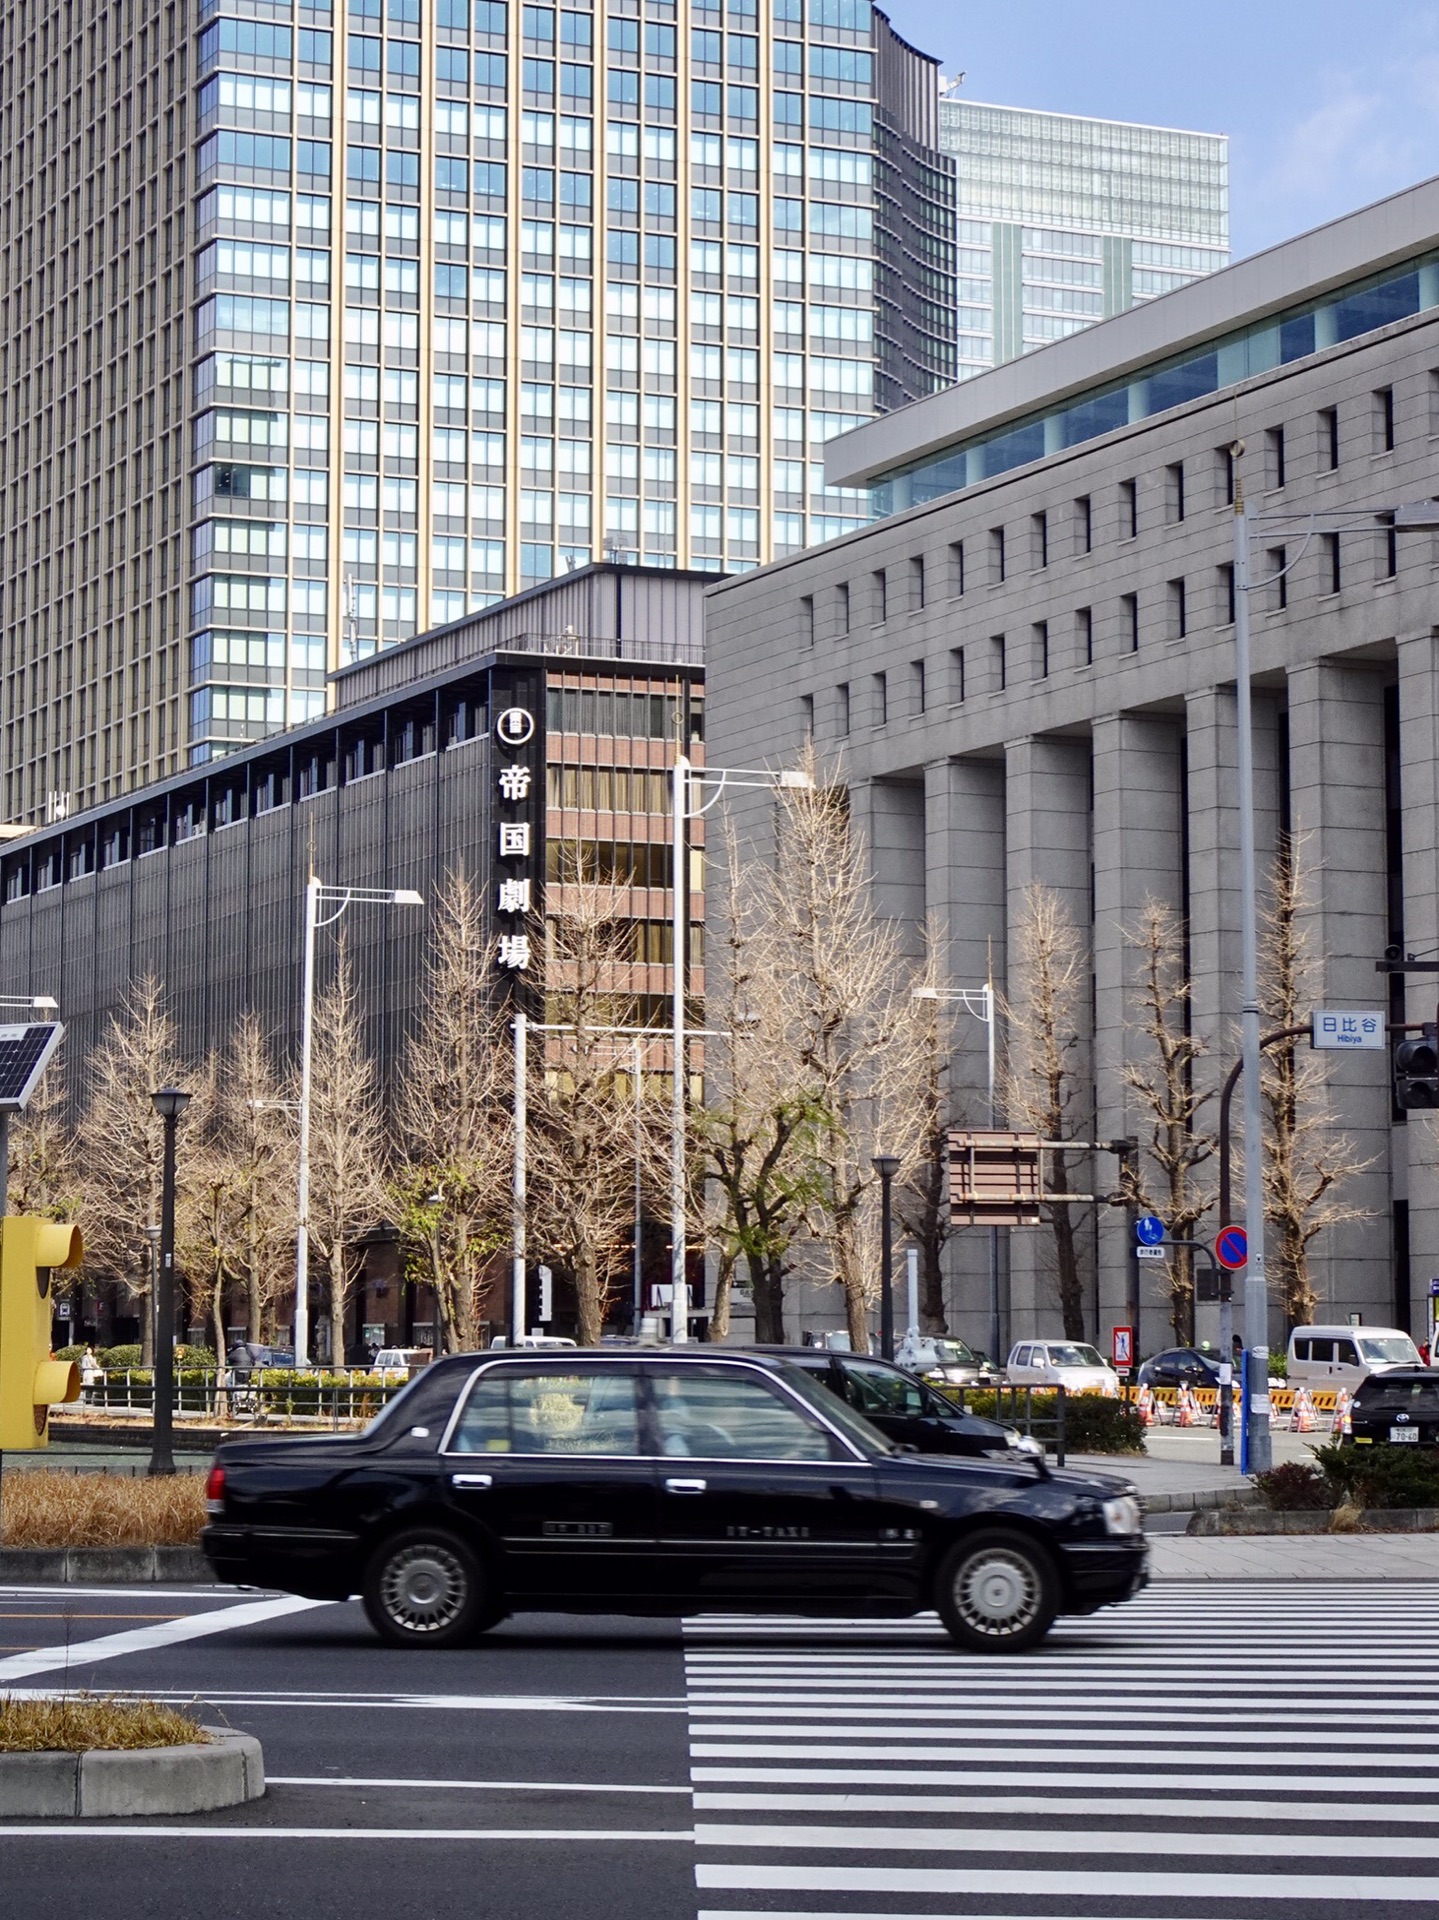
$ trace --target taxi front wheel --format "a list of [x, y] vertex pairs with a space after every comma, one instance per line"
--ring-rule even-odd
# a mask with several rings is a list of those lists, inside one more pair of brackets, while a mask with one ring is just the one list
[[947, 1631], [962, 1647], [975, 1652], [1008, 1653], [1023, 1652], [1043, 1639], [1055, 1617], [1059, 1606], [1058, 1582], [1053, 1562], [1043, 1547], [1021, 1532], [995, 1528], [965, 1537], [943, 1560], [936, 1579], [935, 1604]]
[[366, 1570], [362, 1598], [368, 1618], [380, 1637], [392, 1646], [442, 1649], [464, 1644], [503, 1617], [504, 1611], [472, 1550], [459, 1538], [441, 1530], [417, 1529], [394, 1536], [377, 1548]]

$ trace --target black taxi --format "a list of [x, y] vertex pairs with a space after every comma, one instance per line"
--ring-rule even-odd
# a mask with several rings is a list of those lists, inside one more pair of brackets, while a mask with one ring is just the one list
[[323, 1598], [362, 1596], [372, 1626], [393, 1646], [460, 1645], [515, 1611], [675, 1616], [711, 1610], [885, 1618], [936, 1609], [954, 1640], [974, 1651], [1016, 1652], [1039, 1642], [1058, 1613], [1085, 1613], [1132, 1596], [1145, 1584], [1147, 1550], [1135, 1490], [1119, 1479], [1053, 1471], [1023, 1455], [977, 1459], [917, 1454], [901, 1447], [783, 1357], [713, 1348], [451, 1356], [419, 1373], [362, 1433], [224, 1442], [210, 1471], [203, 1547], [219, 1579]]

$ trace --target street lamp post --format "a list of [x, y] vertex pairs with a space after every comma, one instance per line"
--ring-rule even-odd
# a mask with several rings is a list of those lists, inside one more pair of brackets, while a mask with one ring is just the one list
[[[801, 770], [770, 771], [757, 769], [695, 768], [684, 752], [678, 752], [672, 772], [672, 1020], [671, 1159], [671, 1338], [676, 1344], [688, 1341], [687, 1226], [686, 1212], [687, 1070], [686, 1000], [688, 961], [689, 878], [687, 825], [714, 806], [728, 787], [768, 790], [809, 789], [813, 781]], [[695, 791], [708, 783], [717, 790], [702, 806], [694, 805]]]
[[[996, 1086], [996, 1000], [992, 980], [978, 988], [939, 988], [922, 986], [913, 990], [913, 998], [938, 1001], [955, 1001], [968, 1013], [982, 1021], [986, 1027], [988, 1125], [992, 1129], [998, 1125]], [[988, 1230], [988, 1261], [990, 1340], [990, 1355], [997, 1357], [1002, 1354], [999, 1273], [999, 1229], [992, 1225]]]
[[[1258, 924], [1249, 593], [1254, 585], [1267, 586], [1291, 571], [1317, 532], [1343, 530], [1324, 526], [1325, 515], [1254, 514], [1245, 501], [1240, 465], [1245, 448], [1242, 440], [1229, 447], [1234, 468], [1233, 561], [1238, 781], [1239, 785], [1242, 1066], [1244, 1084], [1245, 1224], [1249, 1247], [1244, 1289], [1247, 1392], [1247, 1469], [1251, 1474], [1267, 1471], [1273, 1462], [1268, 1407], [1268, 1299], [1264, 1219], [1260, 1011], [1258, 997]], [[1285, 522], [1304, 537], [1299, 554], [1275, 573], [1251, 584], [1251, 537], [1256, 522], [1268, 531]], [[1364, 520], [1401, 530], [1439, 532], [1439, 503], [1428, 501], [1394, 507], [1345, 510], [1343, 517], [1351, 529]]]
[[148, 1472], [153, 1477], [174, 1475], [173, 1448], [174, 1358], [174, 1278], [176, 1151], [177, 1123], [192, 1098], [188, 1092], [172, 1087], [152, 1092], [152, 1103], [163, 1124], [162, 1190], [153, 1383], [152, 1451]]
[[[315, 962], [317, 932], [336, 923], [351, 904], [423, 906], [422, 894], [412, 889], [389, 890], [360, 887], [326, 887], [313, 872], [306, 881], [302, 978], [301, 1079], [299, 1102], [296, 1255], [296, 1288], [294, 1318], [295, 1367], [308, 1366], [309, 1323], [308, 1286], [310, 1197], [310, 1146]], [[334, 910], [321, 918], [321, 906], [333, 904]]]
[[894, 1323], [892, 1273], [893, 1249], [892, 1184], [900, 1165], [899, 1156], [883, 1154], [873, 1157], [872, 1163], [880, 1178], [881, 1186], [880, 1340], [882, 1358], [894, 1360]]

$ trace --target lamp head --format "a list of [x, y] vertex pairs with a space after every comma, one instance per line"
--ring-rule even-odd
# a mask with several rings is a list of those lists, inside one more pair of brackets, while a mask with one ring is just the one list
[[872, 1164], [882, 1180], [893, 1179], [899, 1170], [900, 1160], [898, 1156], [886, 1154], [873, 1156]]
[[172, 1087], [152, 1092], [151, 1099], [155, 1110], [164, 1120], [178, 1120], [192, 1099], [191, 1093]]
[[398, 889], [391, 894], [391, 903], [396, 905], [411, 906], [420, 906], [424, 904], [423, 897], [419, 891], [412, 889]]
[[811, 790], [814, 784], [810, 776], [801, 770], [782, 770], [778, 776], [778, 785], [783, 789]]
[[51, 1013], [58, 1012], [58, 1001], [50, 995], [40, 995], [32, 998], [30, 1005], [34, 1011]]

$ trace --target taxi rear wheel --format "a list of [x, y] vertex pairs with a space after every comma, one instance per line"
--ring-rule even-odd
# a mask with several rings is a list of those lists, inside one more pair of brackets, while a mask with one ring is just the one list
[[504, 1617], [504, 1608], [472, 1550], [459, 1538], [442, 1530], [415, 1529], [386, 1540], [373, 1554], [365, 1573], [363, 1600], [367, 1616], [379, 1636], [392, 1646], [440, 1649], [462, 1645]]
[[952, 1549], [941, 1565], [936, 1581], [935, 1604], [947, 1631], [962, 1647], [975, 1652], [1012, 1653], [1028, 1650], [1044, 1637], [1058, 1612], [1058, 1582], [1052, 1559], [1043, 1547], [1019, 1531], [992, 1529], [968, 1536]]

